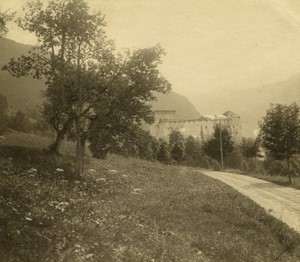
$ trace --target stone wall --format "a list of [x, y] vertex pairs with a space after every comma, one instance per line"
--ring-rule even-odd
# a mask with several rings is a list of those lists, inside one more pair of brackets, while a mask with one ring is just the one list
[[226, 127], [230, 131], [234, 141], [238, 143], [241, 139], [241, 124], [240, 117], [233, 113], [229, 111], [226, 112], [222, 115], [212, 115], [202, 116], [197, 119], [177, 119], [174, 110], [172, 114], [166, 110], [163, 111], [154, 111], [155, 122], [147, 128], [151, 135], [157, 138], [168, 140], [169, 136], [172, 131], [178, 131], [182, 133], [185, 137], [192, 136], [199, 139], [200, 141], [204, 142], [209, 139], [212, 135], [214, 131], [214, 127], [221, 124], [222, 127]]

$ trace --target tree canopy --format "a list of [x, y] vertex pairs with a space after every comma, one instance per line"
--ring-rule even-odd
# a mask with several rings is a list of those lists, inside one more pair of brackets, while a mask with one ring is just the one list
[[[280, 160], [286, 159], [288, 164], [288, 170], [289, 168], [289, 161], [292, 155], [296, 153], [299, 148], [300, 137], [299, 132], [300, 127], [299, 120], [299, 106], [295, 103], [289, 105], [275, 104], [271, 104], [270, 108], [267, 110], [266, 114], [261, 123], [259, 123], [260, 129], [260, 137], [262, 144], [262, 146], [268, 150], [269, 155], [275, 159]], [[291, 177], [289, 171], [289, 180], [291, 183]]]
[[190, 136], [186, 138], [185, 143], [185, 154], [186, 158], [187, 156], [191, 158], [195, 161], [199, 161], [199, 160], [201, 156], [202, 151], [201, 147], [201, 143], [199, 139], [192, 137], [194, 136]]
[[242, 153], [244, 157], [249, 158], [251, 158], [256, 157], [259, 151], [259, 144], [258, 139], [248, 138], [243, 137], [241, 142], [240, 147]]
[[[217, 124], [214, 128], [214, 132], [212, 137], [204, 143], [203, 149], [206, 154], [211, 157], [219, 161], [221, 161], [221, 148], [220, 135], [221, 137], [222, 135], [222, 148], [224, 160], [234, 149], [233, 144], [234, 144], [232, 138], [228, 129], [224, 127], [219, 128], [221, 127]], [[220, 130], [221, 131], [221, 135], [220, 134]]]
[[178, 131], [172, 131], [169, 136], [169, 145], [171, 157], [178, 163], [179, 163], [183, 160], [185, 152], [184, 136]]
[[0, 10], [0, 37], [4, 37], [8, 32], [7, 23], [13, 19], [14, 15], [14, 13], [10, 13], [9, 11], [3, 11], [1, 12]]

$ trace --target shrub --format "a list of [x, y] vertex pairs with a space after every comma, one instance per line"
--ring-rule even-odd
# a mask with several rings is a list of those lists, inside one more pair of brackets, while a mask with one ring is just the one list
[[201, 157], [202, 153], [201, 143], [199, 140], [199, 139], [192, 137], [194, 136], [190, 136], [185, 139], [185, 155], [184, 159], [187, 163], [191, 163], [191, 165], [193, 165], [197, 164], [197, 163]]
[[273, 160], [270, 165], [268, 169], [267, 168], [267, 172], [271, 175], [279, 175], [281, 176], [287, 174], [288, 171], [287, 168], [286, 164], [282, 161], [278, 160]]
[[259, 146], [258, 139], [248, 138], [244, 138], [243, 136], [240, 146], [241, 152], [245, 158], [251, 158], [256, 157], [259, 151]]
[[217, 170], [215, 171], [221, 170], [221, 167], [218, 161], [214, 159], [207, 156], [203, 156], [203, 158], [202, 156], [199, 162], [199, 167], [203, 168]]
[[236, 148], [235, 150], [226, 157], [224, 163], [225, 161], [225, 166], [231, 168], [242, 169], [244, 165], [245, 161], [245, 160], [242, 154], [240, 149]]
[[299, 155], [297, 156], [293, 156], [290, 161], [291, 167], [291, 171], [294, 176], [299, 176], [300, 174], [300, 157]]
[[244, 161], [242, 169], [247, 172], [254, 174], [259, 174], [263, 175], [266, 174], [266, 170], [265, 170], [263, 161], [261, 161], [255, 158], [252, 158], [245, 161]]
[[159, 141], [158, 140], [159, 146], [157, 154], [157, 160], [161, 162], [166, 164], [170, 162], [171, 158], [167, 142], [161, 139]]
[[195, 160], [189, 155], [185, 155], [184, 159], [181, 163], [181, 165], [189, 166], [193, 166], [194, 167], [198, 166], [199, 162], [200, 161]]
[[171, 149], [171, 153], [170, 151], [173, 160], [174, 160], [178, 163], [180, 163], [183, 159], [185, 151], [185, 148], [183, 142], [180, 141], [180, 142], [174, 144]]

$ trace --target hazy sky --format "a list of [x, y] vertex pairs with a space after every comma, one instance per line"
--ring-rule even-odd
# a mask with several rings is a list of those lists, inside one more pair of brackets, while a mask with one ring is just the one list
[[[285, 80], [292, 75], [300, 73], [300, 0], [294, 0], [138, 0], [89, 0], [88, 2], [93, 9], [98, 9], [106, 15], [108, 35], [115, 40], [118, 48], [129, 47], [146, 47], [160, 43], [167, 53], [161, 70], [172, 84], [173, 90], [186, 96], [192, 100], [202, 92], [216, 91], [225, 92], [234, 88], [258, 87], [281, 80]], [[23, 43], [34, 43], [34, 38], [11, 24], [10, 31], [7, 37]], [[20, 10], [26, 0], [12, 0], [8, 1], [0, 0], [1, 10]]]

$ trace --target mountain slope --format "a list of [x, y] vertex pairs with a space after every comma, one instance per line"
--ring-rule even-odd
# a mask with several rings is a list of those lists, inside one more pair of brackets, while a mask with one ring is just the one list
[[153, 108], [153, 110], [176, 110], [176, 115], [180, 118], [189, 119], [196, 118], [200, 117], [200, 114], [192, 103], [184, 96], [174, 92], [169, 92], [171, 93], [163, 95], [165, 94], [158, 93], [156, 94], [157, 98], [157, 101], [152, 102]]
[[[43, 81], [34, 79], [30, 77], [25, 77], [17, 78], [13, 77], [6, 71], [0, 70], [0, 94], [2, 94], [6, 97], [8, 102], [8, 106], [18, 110], [26, 111], [29, 107], [33, 107], [42, 103], [42, 98], [41, 91], [45, 88], [43, 82]], [[16, 58], [16, 59], [22, 55], [26, 55], [33, 46], [21, 44], [11, 40], [4, 38], [0, 38], [0, 69], [9, 62], [11, 58]]]
[[34, 47], [32, 45], [28, 45], [22, 44], [6, 38], [0, 38], [0, 63], [5, 63], [9, 62], [12, 57], [19, 57], [19, 56], [27, 54], [29, 50], [30, 50]]
[[[25, 111], [30, 107], [34, 107], [42, 103], [42, 91], [45, 87], [42, 81], [27, 77], [16, 78], [11, 76], [7, 71], [0, 70], [0, 93], [7, 97], [9, 107], [19, 110]], [[199, 112], [195, 108], [187, 98], [171, 91], [169, 94], [165, 95], [161, 94], [157, 94], [157, 101], [152, 102], [154, 110], [158, 110], [171, 109], [176, 110], [178, 117], [187, 118], [195, 118], [200, 116]], [[33, 46], [21, 44], [5, 38], [0, 38], [0, 65], [1, 67], [11, 60], [12, 57], [17, 58], [23, 54], [26, 54]]]
[[241, 117], [242, 131], [243, 136], [252, 136], [255, 129], [258, 129], [258, 121], [261, 121], [265, 114], [271, 103], [289, 104], [295, 102], [300, 106], [300, 74], [291, 77], [285, 81], [279, 82], [259, 88], [255, 88], [241, 89], [233, 88], [229, 90], [215, 91], [210, 90], [209, 93], [202, 93], [193, 98], [192, 102], [197, 102], [197, 109], [205, 114], [210, 112], [213, 113], [223, 112], [230, 109]]

